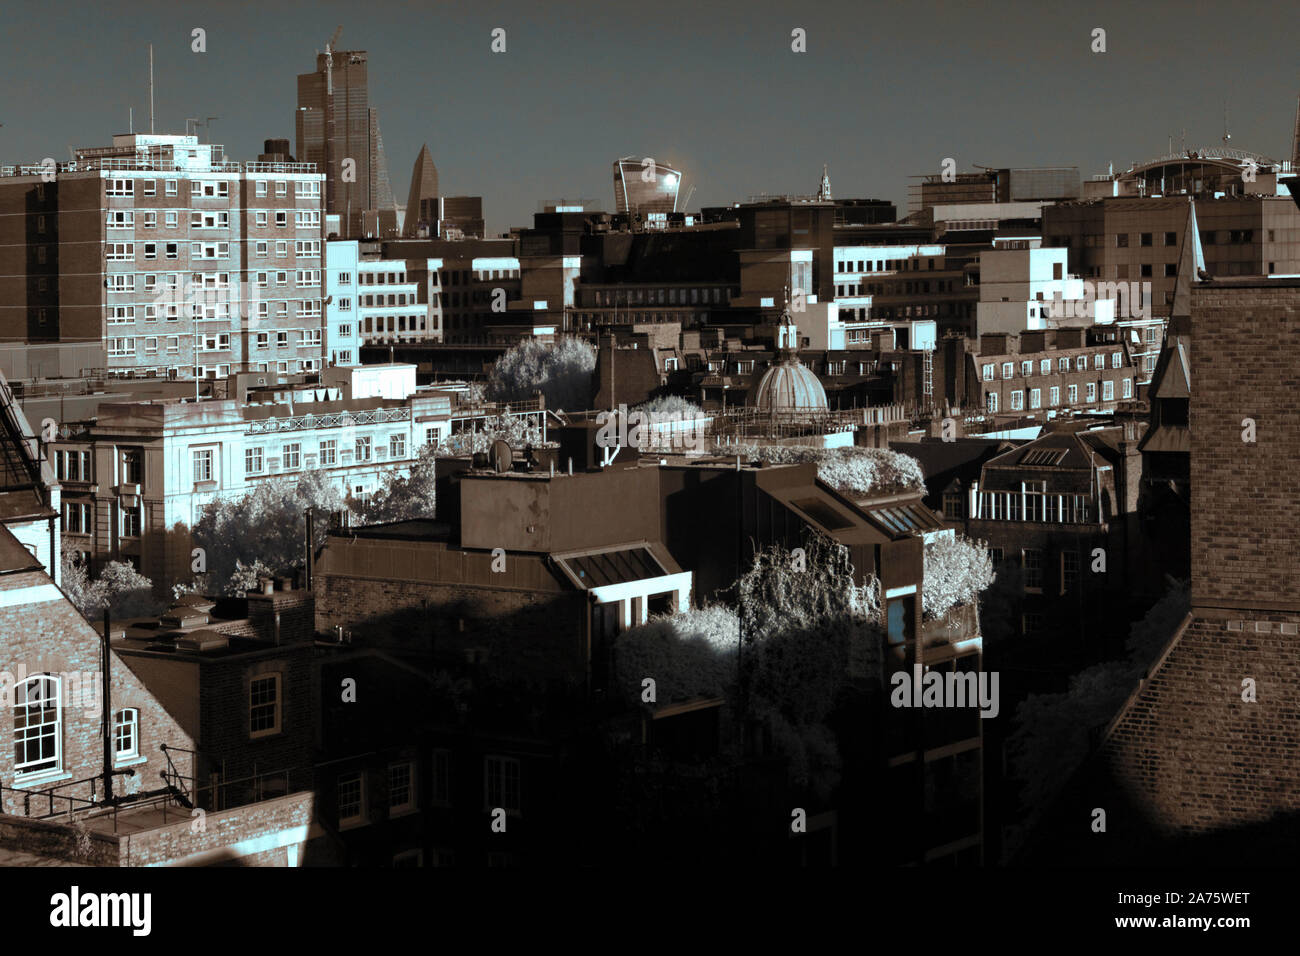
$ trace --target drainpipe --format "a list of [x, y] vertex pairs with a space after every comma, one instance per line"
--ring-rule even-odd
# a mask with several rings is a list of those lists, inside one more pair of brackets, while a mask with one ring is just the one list
[[112, 768], [112, 734], [110, 689], [111, 637], [111, 615], [107, 606], [104, 611], [104, 631], [102, 641], [103, 648], [101, 709], [103, 725], [103, 765], [105, 801], [111, 804], [113, 799]]

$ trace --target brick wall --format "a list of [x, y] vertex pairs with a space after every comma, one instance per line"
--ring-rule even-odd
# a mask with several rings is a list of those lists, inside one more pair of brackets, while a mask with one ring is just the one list
[[[40, 673], [92, 675], [75, 698], [72, 679], [64, 679], [61, 734], [62, 773], [35, 788], [84, 780], [103, 773], [103, 726], [99, 703], [98, 690], [102, 665], [101, 638], [73, 606], [60, 596], [50, 601], [51, 591], [25, 590], [54, 585], [42, 571], [0, 577], [0, 590], [26, 602], [0, 608], [0, 670], [16, 679]], [[111, 711], [135, 707], [139, 712], [139, 752], [145, 761], [129, 764], [135, 775], [115, 778], [115, 793], [133, 793], [161, 787], [159, 773], [167, 764], [158, 748], [161, 743], [192, 750], [192, 741], [117, 654], [111, 656]], [[0, 716], [0, 780], [7, 788], [15, 785], [12, 712]], [[4, 795], [2, 807], [7, 812], [21, 812], [22, 798], [11, 792]], [[60, 788], [61, 794], [89, 798], [91, 784]], [[179, 753], [172, 759], [184, 773], [190, 771]], [[95, 786], [102, 795], [102, 780]]]
[[[1300, 527], [1300, 481], [1295, 463], [1300, 451], [1300, 419], [1295, 412], [1294, 357], [1300, 349], [1300, 282], [1275, 282], [1264, 284], [1197, 285], [1193, 290], [1191, 353], [1193, 392], [1190, 408], [1193, 606], [1300, 610], [1300, 554], [1288, 529]], [[1242, 442], [1243, 418], [1256, 420], [1256, 443]]]
[[[1265, 822], [1281, 811], [1300, 811], [1300, 709], [1296, 705], [1296, 687], [1300, 687], [1299, 614], [1232, 616], [1224, 611], [1212, 617], [1204, 612], [1197, 616], [1116, 724], [1104, 752], [1111, 775], [1132, 805], [1146, 812], [1159, 831], [1192, 833]], [[1256, 702], [1243, 701], [1243, 678], [1255, 680]]]
[[352, 644], [425, 657], [434, 649], [440, 658], [472, 648], [485, 649], [487, 662], [498, 661], [523, 680], [584, 679], [586, 662], [585, 633], [587, 609], [585, 595], [576, 593], [548, 594], [530, 591], [394, 580], [380, 581], [348, 576], [321, 574], [315, 582], [317, 630], [329, 631], [338, 624], [353, 632]]

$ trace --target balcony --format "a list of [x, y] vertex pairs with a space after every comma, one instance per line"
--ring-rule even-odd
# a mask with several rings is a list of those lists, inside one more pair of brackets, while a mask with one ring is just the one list
[[951, 608], [941, 617], [924, 621], [922, 625], [922, 648], [940, 647], [954, 644], [980, 636], [977, 604], [971, 604]]

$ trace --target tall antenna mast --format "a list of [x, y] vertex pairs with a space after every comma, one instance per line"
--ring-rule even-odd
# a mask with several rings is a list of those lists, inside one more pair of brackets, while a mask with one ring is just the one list
[[153, 48], [151, 43], [149, 46], [149, 86], [150, 108], [150, 133], [154, 135], [155, 131], [154, 94]]
[[1228, 101], [1225, 99], [1224, 112], [1224, 133], [1222, 139], [1225, 146], [1229, 143], [1231, 136], [1229, 131], [1228, 108]]
[[1297, 105], [1296, 116], [1293, 134], [1292, 153], [1292, 172], [1300, 171], [1300, 96], [1297, 96]]

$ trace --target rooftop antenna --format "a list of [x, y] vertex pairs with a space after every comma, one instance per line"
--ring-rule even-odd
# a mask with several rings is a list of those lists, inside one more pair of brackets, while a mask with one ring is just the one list
[[152, 44], [149, 44], [149, 84], [150, 106], [150, 131], [151, 135], [155, 133], [154, 92], [153, 50]]
[[1227, 146], [1231, 138], [1229, 130], [1229, 122], [1228, 101], [1225, 99], [1224, 112], [1224, 133], [1221, 141]]
[[200, 123], [199, 118], [186, 118], [185, 122], [186, 124], [186, 135], [191, 135], [190, 124], [193, 123], [196, 131]]

